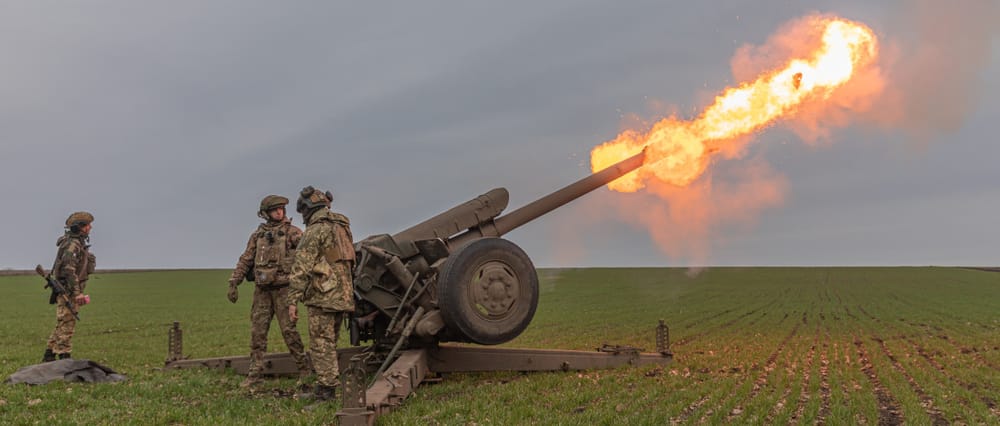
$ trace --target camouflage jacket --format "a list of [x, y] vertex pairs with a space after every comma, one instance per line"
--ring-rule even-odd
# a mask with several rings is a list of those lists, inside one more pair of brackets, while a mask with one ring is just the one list
[[354, 305], [352, 271], [355, 260], [353, 241], [348, 218], [340, 214], [323, 209], [313, 214], [310, 218], [296, 254], [292, 269], [287, 304], [292, 305], [302, 302], [306, 305], [331, 311], [354, 312]]
[[245, 250], [239, 258], [230, 279], [230, 283], [237, 285], [243, 281], [249, 271], [253, 269], [254, 280], [258, 286], [266, 287], [287, 285], [295, 250], [298, 245], [303, 234], [302, 230], [292, 224], [289, 218], [279, 222], [271, 221], [261, 224], [250, 236]]
[[57, 240], [58, 251], [51, 275], [64, 284], [71, 297], [81, 294], [89, 277], [93, 271], [95, 259], [89, 252], [88, 237], [85, 235], [68, 232]]

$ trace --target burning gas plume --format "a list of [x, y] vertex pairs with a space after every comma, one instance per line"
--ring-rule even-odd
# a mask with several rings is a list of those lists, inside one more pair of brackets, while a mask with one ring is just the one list
[[601, 215], [613, 214], [648, 231], [653, 241], [669, 258], [684, 259], [690, 264], [708, 264], [710, 247], [753, 225], [763, 211], [782, 204], [788, 185], [786, 178], [769, 166], [762, 153], [748, 150], [757, 133], [778, 123], [806, 142], [831, 140], [831, 129], [851, 125], [873, 126], [906, 136], [906, 144], [919, 147], [959, 128], [973, 111], [987, 77], [986, 71], [996, 53], [995, 42], [1000, 34], [1000, 3], [995, 0], [969, 0], [954, 4], [928, 0], [906, 1], [878, 25], [884, 37], [881, 41], [866, 24], [830, 15], [809, 15], [787, 23], [760, 45], [743, 45], [730, 61], [736, 85], [722, 90], [691, 118], [672, 115], [649, 125], [633, 126], [591, 151], [591, 168], [596, 171], [646, 149], [644, 166], [609, 185], [612, 190], [634, 194], [603, 201]]
[[671, 117], [659, 121], [647, 132], [627, 130], [614, 139], [595, 148], [591, 154], [591, 169], [597, 171], [631, 156], [647, 147], [646, 161], [642, 168], [609, 184], [610, 189], [625, 192], [633, 192], [643, 188], [652, 180], [682, 187], [689, 185], [704, 173], [714, 154], [727, 152], [725, 142], [751, 134], [781, 119], [796, 113], [801, 106], [829, 99], [835, 91], [850, 81], [857, 71], [873, 63], [879, 51], [875, 34], [864, 24], [834, 17], [813, 16], [801, 22], [802, 27], [814, 33], [813, 40], [805, 40], [809, 47], [779, 67], [761, 72], [757, 77], [724, 91], [694, 120], [683, 120]]
[[781, 120], [806, 139], [818, 139], [830, 125], [846, 124], [846, 116], [871, 108], [872, 101], [884, 87], [884, 80], [877, 62], [879, 46], [875, 33], [862, 23], [827, 15], [814, 15], [798, 19], [784, 26], [763, 46], [742, 48], [733, 59], [734, 76], [742, 83], [722, 91], [693, 119], [670, 117], [653, 124], [647, 131], [627, 130], [591, 151], [591, 168], [597, 171], [646, 149], [644, 166], [608, 185], [614, 191], [641, 193], [614, 202], [618, 214], [628, 221], [648, 229], [654, 242], [670, 258], [684, 258], [697, 265], [708, 261], [711, 237], [735, 229], [746, 229], [763, 210], [781, 205], [787, 186], [786, 179], [760, 158], [727, 162], [725, 171], [714, 177], [708, 171], [711, 164], [744, 157], [745, 149], [755, 133]]

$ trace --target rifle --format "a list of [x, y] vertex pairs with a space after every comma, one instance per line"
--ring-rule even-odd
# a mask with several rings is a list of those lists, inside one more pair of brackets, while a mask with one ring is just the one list
[[59, 281], [46, 274], [42, 265], [36, 265], [35, 272], [46, 280], [46, 285], [42, 288], [51, 288], [52, 294], [52, 299], [56, 299], [61, 300], [68, 309], [75, 319], [80, 320], [79, 316], [74, 303], [70, 298], [67, 290]]

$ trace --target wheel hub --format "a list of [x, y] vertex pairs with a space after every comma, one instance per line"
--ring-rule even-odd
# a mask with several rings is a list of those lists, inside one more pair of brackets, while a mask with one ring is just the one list
[[509, 312], [517, 298], [520, 285], [516, 275], [509, 266], [501, 262], [492, 261], [484, 264], [478, 268], [474, 276], [472, 286], [472, 294], [476, 310], [487, 317], [500, 317]]

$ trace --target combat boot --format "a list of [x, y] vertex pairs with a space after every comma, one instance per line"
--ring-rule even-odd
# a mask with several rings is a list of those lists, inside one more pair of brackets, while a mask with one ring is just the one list
[[68, 353], [62, 353], [58, 354], [58, 357], [60, 360], [65, 359], [71, 359], [71, 353], [67, 352]]
[[316, 384], [311, 391], [307, 390], [296, 393], [294, 398], [304, 400], [312, 400], [320, 402], [329, 401], [335, 399], [336, 391], [334, 386], [329, 386]]
[[336, 388], [333, 386], [329, 386], [317, 384], [314, 393], [314, 399], [318, 401], [330, 401], [335, 399], [336, 395]]
[[53, 349], [46, 349], [43, 356], [42, 361], [43, 363], [47, 362], [51, 362], [56, 360], [56, 356], [52, 350]]
[[259, 376], [253, 375], [248, 375], [240, 385], [241, 388], [248, 389], [252, 389], [256, 387], [262, 383], [262, 381]]
[[309, 392], [311, 388], [311, 384], [314, 380], [314, 374], [311, 368], [299, 368], [298, 378], [296, 382], [295, 387], [298, 393], [305, 393]]

